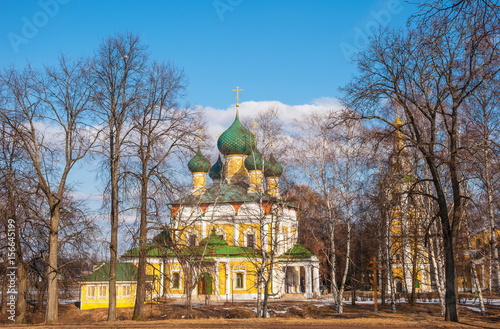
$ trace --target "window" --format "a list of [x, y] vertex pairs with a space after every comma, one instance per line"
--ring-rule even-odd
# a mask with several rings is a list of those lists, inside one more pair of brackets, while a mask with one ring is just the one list
[[242, 272], [238, 272], [237, 274], [236, 272], [236, 277], [235, 288], [239, 289], [243, 289], [244, 287], [244, 274]]
[[246, 271], [245, 266], [241, 265], [237, 265], [233, 267], [233, 288], [236, 289], [245, 289], [245, 275]]
[[101, 299], [106, 298], [107, 292], [107, 286], [102, 285], [102, 286], [97, 287], [99, 288], [99, 298]]
[[246, 236], [247, 240], [246, 238], [246, 246], [249, 247], [253, 248], [254, 246], [255, 241], [255, 237], [254, 233], [247, 233]]
[[180, 287], [180, 273], [178, 272], [174, 272], [173, 274], [172, 272], [171, 283], [171, 288], [174, 289], [179, 289]]
[[224, 240], [224, 235], [223, 234], [219, 234], [218, 237], [223, 240]]
[[118, 295], [121, 297], [129, 298], [131, 294], [131, 286], [128, 284], [124, 285], [122, 285], [118, 286]]
[[87, 286], [87, 298], [90, 299], [95, 299], [96, 297], [96, 286]]
[[196, 246], [197, 242], [197, 235], [195, 234], [189, 234], [188, 237], [188, 246], [192, 247]]

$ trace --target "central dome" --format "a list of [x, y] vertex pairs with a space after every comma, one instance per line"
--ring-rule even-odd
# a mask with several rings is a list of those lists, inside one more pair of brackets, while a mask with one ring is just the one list
[[222, 134], [219, 138], [217, 144], [219, 151], [224, 155], [229, 155], [238, 154], [249, 155], [255, 149], [256, 145], [256, 140], [254, 135], [247, 129], [242, 125], [237, 114], [235, 119], [231, 126], [225, 131]]

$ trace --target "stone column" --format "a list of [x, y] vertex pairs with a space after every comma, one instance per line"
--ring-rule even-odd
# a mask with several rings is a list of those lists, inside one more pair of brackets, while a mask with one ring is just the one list
[[317, 265], [312, 267], [313, 279], [313, 295], [316, 296], [320, 296], [320, 292], [319, 288], [320, 282], [319, 269], [319, 265]]
[[294, 291], [295, 293], [299, 293], [301, 292], [300, 287], [300, 266], [294, 266]]
[[201, 226], [201, 237], [199, 241], [200, 241], [205, 238], [207, 237], [206, 228], [206, 222], [203, 220], [202, 219]]
[[219, 262], [217, 262], [215, 263], [214, 280], [214, 289], [213, 294], [214, 296], [218, 296], [219, 294]]
[[268, 251], [268, 247], [269, 233], [267, 220], [262, 226], [261, 236], [262, 246], [260, 246], [264, 251]]
[[239, 237], [239, 224], [234, 224], [233, 235], [233, 244], [234, 246], [238, 246], [240, 244], [238, 243]]
[[308, 265], [304, 267], [305, 271], [305, 297], [308, 298], [312, 298], [312, 293], [311, 289], [312, 285], [311, 278], [312, 267], [309, 265]]
[[226, 280], [226, 286], [225, 290], [226, 296], [226, 301], [230, 300], [229, 299], [229, 291], [231, 287], [230, 281], [231, 279], [230, 268], [229, 264], [229, 260], [228, 258], [225, 264]]

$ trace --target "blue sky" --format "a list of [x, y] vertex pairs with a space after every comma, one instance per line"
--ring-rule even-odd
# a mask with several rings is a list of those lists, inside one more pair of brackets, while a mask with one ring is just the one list
[[292, 105], [307, 104], [317, 98], [338, 96], [338, 87], [348, 82], [355, 69], [348, 61], [342, 47], [362, 51], [365, 31], [380, 25], [402, 26], [415, 7], [400, 0], [361, 0], [353, 1], [319, 0], [308, 1], [304, 0], [173, 0], [169, 1], [91, 0], [45, 0], [33, 1], [3, 0], [0, 4], [0, 63], [22, 65], [28, 61], [36, 65], [53, 63], [60, 52], [75, 57], [92, 54], [103, 39], [117, 32], [132, 31], [140, 36], [144, 44], [149, 46], [152, 58], [162, 61], [170, 60], [183, 69], [189, 79], [188, 98], [191, 104], [224, 109], [234, 101], [233, 88], [238, 85], [245, 89], [240, 100], [266, 101], [275, 100]]
[[[0, 0], [0, 62], [3, 67], [10, 65], [21, 67], [29, 62], [34, 65], [53, 64], [61, 53], [73, 58], [92, 55], [103, 39], [116, 33], [131, 31], [139, 35], [144, 45], [149, 47], [152, 59], [172, 62], [183, 69], [189, 80], [186, 99], [190, 104], [204, 107], [208, 123], [209, 135], [215, 136], [227, 128], [234, 118], [235, 94], [231, 90], [238, 86], [244, 89], [240, 96], [240, 116], [250, 115], [271, 105], [277, 105], [284, 120], [292, 120], [310, 112], [327, 110], [338, 105], [339, 87], [346, 84], [355, 72], [355, 67], [347, 58], [355, 51], [363, 51], [367, 33], [381, 26], [403, 27], [415, 7], [401, 0], [272, 0], [171, 0], [167, 1], [133, 0]], [[92, 166], [83, 162], [71, 176], [77, 184], [75, 194], [89, 199], [91, 208], [97, 210], [101, 203], [102, 186], [96, 180], [96, 171], [88, 171]], [[217, 152], [213, 141], [213, 149], [206, 151], [214, 162]]]

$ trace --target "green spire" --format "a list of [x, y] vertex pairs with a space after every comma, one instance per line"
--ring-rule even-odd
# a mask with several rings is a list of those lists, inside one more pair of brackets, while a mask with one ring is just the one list
[[219, 153], [218, 159], [210, 169], [209, 173], [209, 177], [213, 180], [217, 180], [222, 179], [223, 165], [220, 155]]
[[273, 154], [271, 154], [269, 160], [265, 165], [265, 169], [264, 173], [265, 177], [279, 177], [281, 176], [283, 172], [283, 168], [275, 159]]
[[192, 173], [197, 172], [202, 172], [207, 173], [210, 169], [210, 163], [208, 159], [202, 154], [200, 148], [198, 148], [198, 150], [196, 154], [188, 163], [188, 168]]
[[219, 138], [217, 144], [219, 151], [224, 155], [236, 154], [240, 154], [249, 155], [256, 146], [256, 140], [254, 135], [246, 128], [242, 125], [237, 114], [235, 119], [231, 126], [225, 131], [222, 134]]

